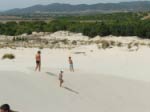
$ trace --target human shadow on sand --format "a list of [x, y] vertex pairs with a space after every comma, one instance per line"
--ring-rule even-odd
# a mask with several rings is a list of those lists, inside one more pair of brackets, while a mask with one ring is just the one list
[[[80, 93], [68, 87], [64, 86], [63, 88], [66, 90], [76, 94], [78, 94]], [[50, 72], [46, 72], [47, 74], [54, 77], [59, 77], [55, 74]]]
[[55, 74], [50, 72], [46, 72], [47, 74], [54, 77], [59, 77]]
[[66, 89], [66, 90], [76, 94], [78, 94], [80, 93], [68, 87], [65, 86], [62, 88]]

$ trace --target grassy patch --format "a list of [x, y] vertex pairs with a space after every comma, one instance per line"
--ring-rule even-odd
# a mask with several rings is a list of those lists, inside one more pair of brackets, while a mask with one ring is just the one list
[[2, 58], [3, 59], [12, 59], [10, 60], [15, 59], [15, 55], [13, 54], [4, 54]]

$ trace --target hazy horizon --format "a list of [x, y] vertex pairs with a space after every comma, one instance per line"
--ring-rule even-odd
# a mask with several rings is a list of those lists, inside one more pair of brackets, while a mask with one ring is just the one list
[[150, 1], [150, 0], [112, 0], [114, 1], [110, 0], [92, 0], [94, 1], [88, 0], [81, 1], [77, 0], [76, 1], [68, 0], [41, 0], [43, 1], [39, 0], [15, 0], [9, 1], [11, 0], [6, 0], [4, 1], [0, 1], [0, 11], [9, 10], [9, 9], [18, 8], [23, 8], [35, 5], [42, 4], [40, 5], [45, 5], [55, 3], [60, 3], [75, 4], [88, 4], [103, 3], [114, 3], [123, 2], [138, 1]]

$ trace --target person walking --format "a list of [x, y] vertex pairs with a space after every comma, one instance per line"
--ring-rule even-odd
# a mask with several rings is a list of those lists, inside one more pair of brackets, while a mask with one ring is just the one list
[[35, 57], [36, 61], [36, 66], [35, 71], [37, 71], [37, 69], [40, 73], [41, 69], [41, 51], [38, 51]]
[[63, 73], [65, 73], [61, 70], [59, 74], [59, 77], [60, 87], [62, 87], [62, 85], [64, 82], [63, 77]]
[[70, 69], [71, 72], [74, 72], [74, 69], [72, 57], [69, 57], [69, 61]]

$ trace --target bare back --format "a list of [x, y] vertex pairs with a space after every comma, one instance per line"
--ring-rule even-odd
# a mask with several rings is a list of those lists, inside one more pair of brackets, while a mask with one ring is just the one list
[[36, 57], [36, 61], [41, 61], [41, 57], [40, 54], [37, 54]]

